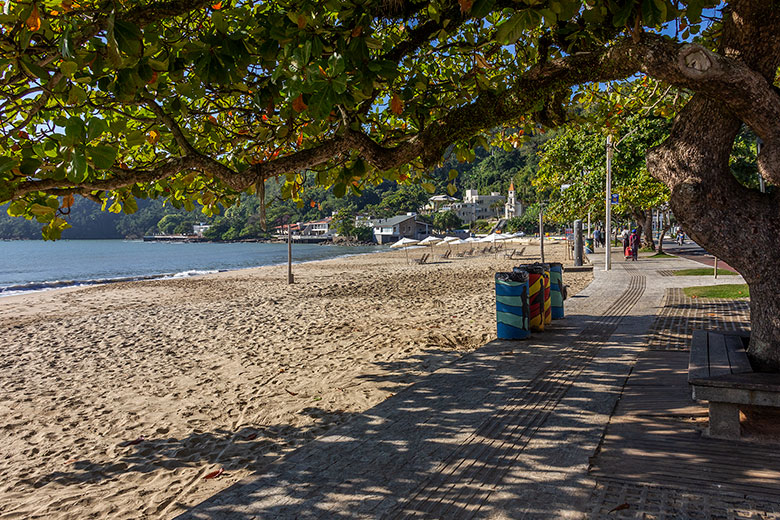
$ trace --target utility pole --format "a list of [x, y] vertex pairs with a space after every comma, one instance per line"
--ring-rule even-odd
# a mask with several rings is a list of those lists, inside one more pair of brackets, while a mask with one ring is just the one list
[[612, 147], [612, 136], [608, 133], [606, 144], [607, 151], [606, 164], [606, 194], [605, 198], [606, 202], [605, 235], [607, 241], [605, 251], [605, 271], [611, 271], [611, 248], [612, 244], [611, 225], [611, 173]]
[[540, 253], [541, 263], [544, 263], [545, 259], [544, 258], [544, 239], [543, 216], [543, 204], [540, 203], [539, 220], [540, 245]]

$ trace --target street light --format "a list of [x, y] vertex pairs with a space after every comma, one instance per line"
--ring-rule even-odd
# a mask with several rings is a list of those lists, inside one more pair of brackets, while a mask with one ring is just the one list
[[611, 271], [611, 185], [611, 163], [613, 150], [612, 143], [612, 138], [611, 134], [608, 134], [606, 144], [607, 151], [606, 164], [606, 194], [605, 198], [606, 204], [605, 233], [606, 242], [605, 255], [605, 271]]

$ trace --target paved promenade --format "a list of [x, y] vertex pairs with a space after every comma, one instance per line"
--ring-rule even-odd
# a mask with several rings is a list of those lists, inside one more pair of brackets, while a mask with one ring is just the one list
[[[664, 497], [685, 495], [692, 482], [662, 480], [638, 466], [629, 471], [621, 461], [632, 453], [628, 447], [638, 433], [621, 430], [624, 417], [675, 395], [668, 407], [696, 407], [679, 378], [686, 331], [702, 314], [738, 329], [745, 325], [744, 304], [722, 319], [711, 308], [690, 312], [676, 287], [737, 282], [738, 277], [665, 277], [671, 270], [697, 266], [686, 259], [657, 259], [626, 262], [615, 255], [612, 272], [603, 272], [602, 255], [593, 255], [595, 280], [587, 289], [566, 302], [566, 319], [554, 322], [551, 330], [524, 341], [493, 341], [267, 467], [264, 472], [229, 487], [178, 519], [397, 518], [643, 518], [641, 506], [650, 511], [657, 490], [668, 489]], [[673, 514], [692, 509], [667, 500], [647, 518], [706, 518]], [[773, 502], [764, 496], [743, 511], [769, 511]], [[664, 460], [673, 475], [675, 461], [668, 449]], [[763, 482], [773, 477], [771, 471], [755, 478]], [[730, 490], [749, 492], [752, 481], [741, 481], [749, 487]], [[642, 446], [652, 460], [652, 446]], [[698, 431], [694, 431], [691, 443], [696, 446]], [[641, 457], [631, 464], [645, 464]], [[663, 345], [648, 351], [650, 345]]]

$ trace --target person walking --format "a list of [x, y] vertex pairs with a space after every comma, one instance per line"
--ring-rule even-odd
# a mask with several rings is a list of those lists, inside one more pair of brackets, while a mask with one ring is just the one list
[[623, 248], [625, 260], [627, 260], [631, 257], [630, 242], [630, 237], [626, 229], [622, 235]]
[[601, 233], [600, 231], [597, 227], [593, 232], [594, 247], [597, 247], [601, 245]]
[[631, 256], [633, 261], [637, 261], [638, 257], [639, 243], [640, 239], [636, 229], [634, 229], [631, 234], [629, 238], [629, 245], [631, 252]]

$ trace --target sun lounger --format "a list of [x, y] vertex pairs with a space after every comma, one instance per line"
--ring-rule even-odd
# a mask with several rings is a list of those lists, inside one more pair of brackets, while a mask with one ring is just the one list
[[418, 259], [414, 259], [413, 257], [412, 261], [417, 264], [423, 264], [427, 263], [428, 257], [431, 256], [427, 253], [424, 253], [421, 258]]

